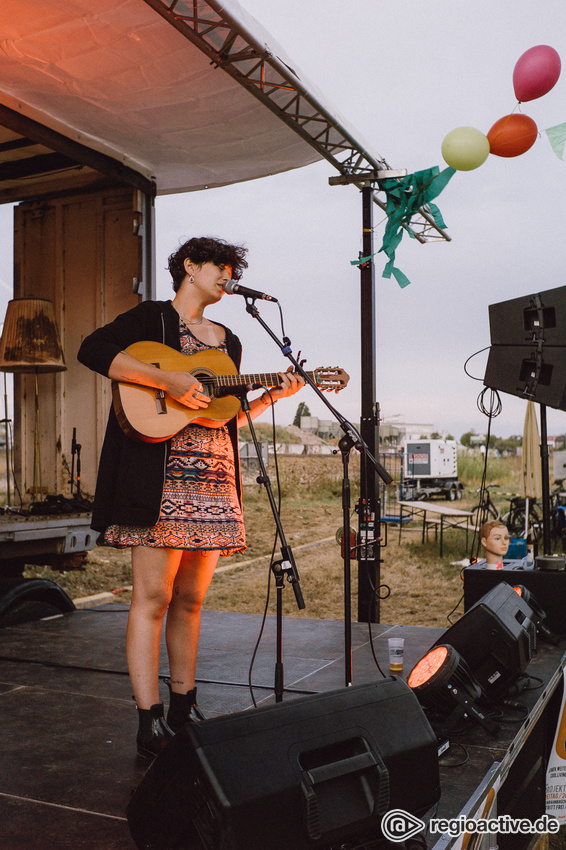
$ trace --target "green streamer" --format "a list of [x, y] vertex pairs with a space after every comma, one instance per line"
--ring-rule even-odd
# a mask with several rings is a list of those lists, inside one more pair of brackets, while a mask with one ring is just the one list
[[389, 258], [382, 276], [389, 279], [393, 275], [401, 287], [407, 286], [411, 281], [394, 265], [396, 250], [402, 239], [403, 233], [407, 230], [411, 238], [416, 238], [410, 229], [411, 218], [424, 206], [428, 205], [428, 211], [438, 228], [444, 229], [446, 225], [438, 207], [430, 202], [442, 192], [456, 171], [449, 167], [440, 172], [439, 167], [437, 166], [401, 178], [384, 180], [379, 184], [387, 196], [386, 212], [388, 219], [381, 249]]
[[375, 254], [369, 255], [365, 257], [361, 257], [356, 260], [350, 261], [351, 265], [358, 266], [359, 266], [364, 264], [370, 260], [375, 256], [377, 252]]
[[564, 156], [564, 151], [566, 140], [566, 123], [564, 123], [547, 129], [545, 130], [553, 150], [556, 155], [559, 159], [563, 160]]

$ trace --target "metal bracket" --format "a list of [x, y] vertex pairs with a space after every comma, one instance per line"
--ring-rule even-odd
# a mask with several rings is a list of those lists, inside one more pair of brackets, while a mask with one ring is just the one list
[[338, 185], [361, 184], [367, 184], [387, 179], [401, 178], [407, 176], [407, 169], [387, 169], [385, 170], [380, 170], [362, 171], [355, 173], [337, 175], [329, 178], [329, 185], [333, 186]]

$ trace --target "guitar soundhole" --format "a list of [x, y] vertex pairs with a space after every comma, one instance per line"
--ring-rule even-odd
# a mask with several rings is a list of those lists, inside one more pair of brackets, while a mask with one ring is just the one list
[[216, 377], [209, 372], [205, 371], [203, 372], [195, 371], [190, 373], [202, 384], [205, 394], [209, 396], [211, 399], [215, 397], [214, 377]]

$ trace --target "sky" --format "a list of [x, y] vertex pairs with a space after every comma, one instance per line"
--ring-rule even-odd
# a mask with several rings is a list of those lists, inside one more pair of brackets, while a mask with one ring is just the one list
[[[489, 304], [565, 285], [566, 164], [553, 153], [544, 129], [566, 122], [566, 68], [553, 91], [520, 107], [537, 123], [540, 135], [532, 149], [518, 158], [489, 157], [478, 170], [457, 173], [437, 200], [452, 241], [422, 245], [405, 237], [398, 249], [396, 264], [412, 282], [406, 289], [382, 277], [384, 254], [376, 255], [376, 396], [384, 420], [401, 414], [408, 423], [428, 423], [459, 438], [466, 431], [486, 432], [487, 418], [476, 408], [487, 358], [486, 352], [473, 358], [467, 368], [478, 380], [465, 375], [464, 364], [474, 353], [489, 346]], [[517, 107], [511, 79], [516, 62], [526, 50], [541, 43], [553, 46], [566, 64], [566, 4], [561, 0], [476, 0], [473, 4], [453, 0], [331, 0], [239, 0], [281, 44], [297, 68], [325, 95], [326, 100], [391, 166], [412, 172], [435, 166], [445, 167], [440, 148], [448, 131], [468, 125], [487, 133], [494, 122]], [[340, 365], [352, 376], [347, 390], [327, 398], [346, 417], [357, 423], [360, 413], [360, 272], [352, 264], [361, 250], [361, 195], [355, 187], [329, 187], [328, 179], [337, 172], [325, 160], [305, 168], [229, 187], [157, 198], [157, 293], [160, 298], [171, 297], [167, 258], [184, 239], [196, 235], [215, 235], [248, 246], [250, 266], [242, 283], [278, 297], [294, 354], [307, 358], [306, 368]], [[208, 315], [231, 326], [244, 342], [243, 372], [276, 371], [289, 365], [257, 321], [246, 313], [244, 299], [227, 295]], [[0, 207], [0, 308], [7, 301], [11, 286], [11, 208]], [[501, 392], [502, 410], [491, 428], [500, 437], [522, 432], [526, 402]], [[309, 388], [276, 406], [278, 424], [289, 424], [301, 399], [320, 419], [333, 416]], [[257, 302], [263, 319], [281, 336], [278, 305]], [[548, 410], [548, 434], [566, 433], [566, 412]], [[385, 225], [381, 211], [375, 207], [375, 250], [380, 249]]]

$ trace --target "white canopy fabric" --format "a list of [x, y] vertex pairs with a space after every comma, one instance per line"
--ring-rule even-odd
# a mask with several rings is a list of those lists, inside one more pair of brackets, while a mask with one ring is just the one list
[[[159, 194], [182, 192], [247, 180], [307, 165], [321, 158], [319, 153], [222, 69], [211, 66], [210, 59], [142, 0], [21, 0], [3, 4], [0, 46], [0, 102], [82, 144], [111, 156], [156, 181]], [[223, 8], [292, 69], [303, 86], [324, 104], [324, 100], [256, 20], [247, 14], [236, 0], [225, 0]]]

